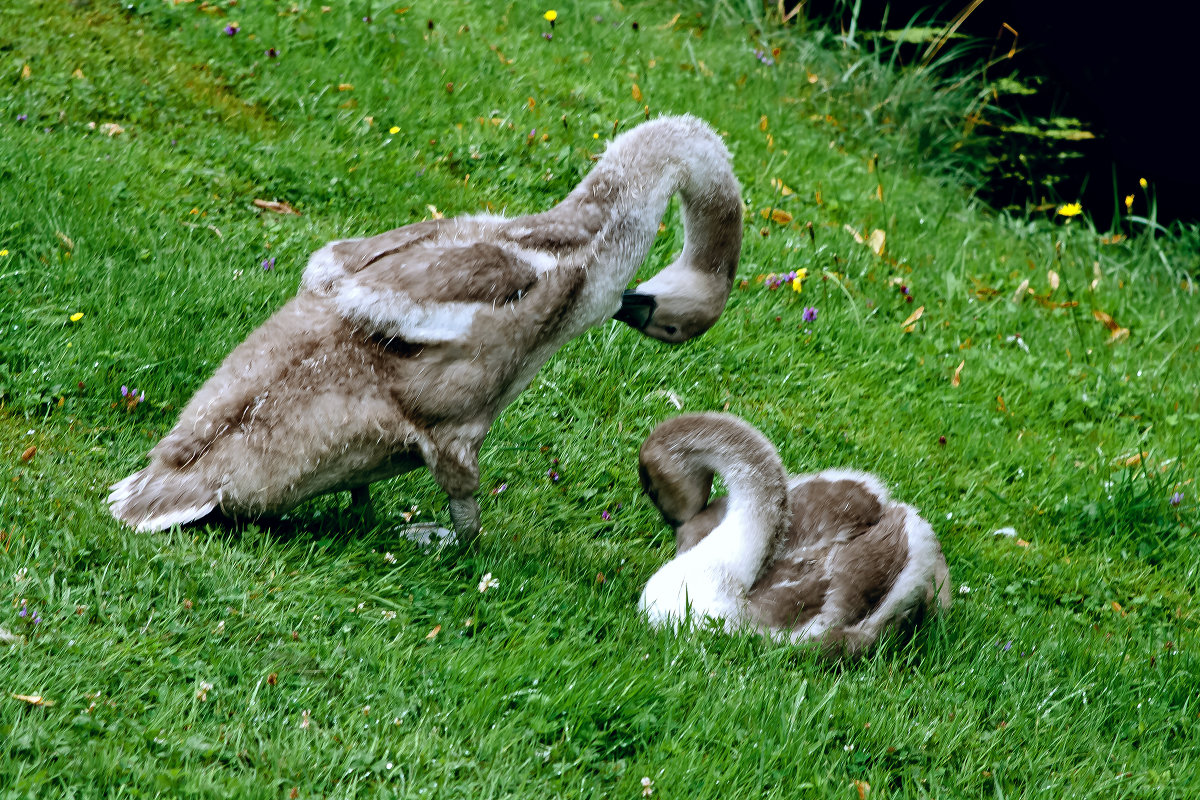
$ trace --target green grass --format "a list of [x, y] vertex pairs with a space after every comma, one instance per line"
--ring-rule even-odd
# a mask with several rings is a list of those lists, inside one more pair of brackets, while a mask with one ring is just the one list
[[[0, 651], [0, 797], [172, 796], [639, 797], [648, 776], [658, 797], [859, 797], [853, 781], [870, 783], [869, 797], [1193, 797], [1200, 789], [1197, 672], [1197, 452], [1200, 232], [1128, 218], [1115, 245], [1083, 218], [996, 214], [974, 199], [974, 149], [962, 117], [975, 101], [950, 75], [889, 66], [888, 54], [844, 47], [814, 24], [805, 32], [740, 21], [756, 4], [658, 6], [587, 2], [561, 9], [550, 41], [541, 8], [496, 2], [397, 5], [293, 3], [74, 3], [16, 1], [0, 11], [0, 458], [0, 627], [20, 638]], [[656, 344], [613, 322], [568, 344], [494, 426], [482, 452], [484, 537], [476, 551], [421, 552], [395, 534], [403, 512], [448, 523], [443, 498], [423, 471], [378, 487], [379, 528], [364, 530], [329, 497], [306, 504], [281, 523], [134, 535], [107, 516], [106, 486], [144, 464], [144, 455], [226, 353], [295, 291], [307, 254], [333, 237], [374, 233], [442, 212], [534, 212], [555, 203], [584, 175], [613, 132], [641, 121], [648, 113], [696, 112], [726, 134], [748, 205], [742, 279], [715, 329], [680, 348]], [[828, 666], [802, 650], [704, 631], [687, 638], [649, 632], [635, 610], [640, 587], [673, 550], [666, 530], [637, 488], [636, 449], [656, 423], [676, 412], [669, 392], [688, 410], [728, 409], [763, 429], [795, 472], [842, 465], [876, 471], [935, 524], [957, 589], [951, 613], [856, 664]], [[803, 294], [764, 289], [757, 276], [807, 267]], [[674, 211], [643, 272], [650, 275], [680, 247]], [[253, 199], [287, 200], [300, 217], [257, 210]], [[887, 234], [881, 257], [845, 229]], [[1111, 345], [1097, 309], [1131, 332]], [[120, 386], [145, 390], [146, 401], [128, 409]], [[754, 49], [780, 48], [773, 67], [756, 60]], [[777, 207], [794, 218], [782, 225], [761, 215]], [[1045, 300], [1014, 295], [1024, 280]], [[479, 593], [489, 571], [500, 585]]]

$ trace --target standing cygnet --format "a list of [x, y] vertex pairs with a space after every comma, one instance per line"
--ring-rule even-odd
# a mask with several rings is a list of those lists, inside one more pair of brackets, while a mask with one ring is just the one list
[[[816, 474], [788, 476], [774, 447], [761, 433], [740, 418], [728, 414], [700, 413], [677, 416], [658, 425], [643, 444], [639, 455], [642, 487], [676, 533], [677, 556], [653, 575], [642, 593], [640, 605], [654, 626], [677, 625], [689, 617], [722, 619], [727, 629], [750, 627], [778, 639], [821, 642], [829, 653], [852, 655], [869, 650], [886, 628], [908, 629], [926, 613], [950, 606], [948, 567], [934, 532], [913, 507], [890, 500], [886, 489], [874, 475], [833, 469]], [[720, 475], [728, 488], [728, 495], [709, 501], [714, 475]]]
[[718, 319], [731, 290], [742, 238], [742, 205], [728, 150], [712, 129], [692, 116], [677, 116], [647, 122], [614, 140], [589, 176], [552, 210], [516, 219], [484, 214], [420, 222], [369, 238], [333, 242], [312, 255], [297, 295], [238, 346], [184, 408], [174, 429], [151, 450], [149, 466], [112, 486], [108, 502], [115, 517], [140, 530], [154, 530], [194, 521], [216, 510], [235, 518], [278, 513], [316, 495], [347, 488], [369, 511], [369, 484], [424, 465], [447, 494], [458, 538], [468, 541], [478, 533], [478, 452], [491, 423], [563, 344], [621, 309], [623, 291], [650, 249], [671, 196], [681, 195], [685, 233], [683, 252], [669, 269], [691, 274], [703, 288], [692, 314], [668, 320], [674, 342], [700, 335]]

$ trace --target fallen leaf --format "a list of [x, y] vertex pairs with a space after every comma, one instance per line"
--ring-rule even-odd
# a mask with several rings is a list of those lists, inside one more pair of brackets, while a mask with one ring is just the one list
[[1121, 326], [1108, 314], [1098, 309], [1093, 309], [1093, 316], [1099, 321], [1106, 326], [1110, 332], [1110, 336], [1106, 343], [1110, 345], [1127, 338], [1130, 334], [1129, 329]]
[[861, 234], [854, 228], [848, 224], [844, 224], [844, 229], [852, 235], [857, 243], [861, 244], [865, 243], [865, 241]]
[[115, 137], [123, 133], [124, 129], [116, 123], [106, 123], [100, 127], [101, 131], [111, 137]]
[[1015, 539], [1015, 544], [1020, 547], [1026, 548], [1029, 547], [1029, 542], [1020, 538]]
[[858, 794], [859, 800], [866, 800], [870, 791], [870, 785], [868, 782], [855, 779], [851, 785], [857, 790]]
[[867, 244], [876, 254], [881, 256], [884, 250], [886, 235], [884, 231], [880, 229], [874, 229], [871, 233], [867, 240]]
[[632, 86], [632, 90], [631, 94], [635, 102], [641, 103], [643, 100], [643, 95], [638, 84], [634, 83]]
[[32, 74], [31, 69], [28, 63], [25, 63], [22, 68], [21, 74], [21, 78], [25, 80], [30, 79]]
[[27, 462], [32, 459], [35, 454], [37, 450], [36, 446], [30, 446], [21, 454], [20, 458], [22, 462]]
[[965, 359], [963, 359], [955, 370], [952, 379], [952, 387], [959, 387], [961, 382], [961, 373], [965, 365]]
[[337, 88], [339, 92], [352, 91], [354, 88], [353, 84], [347, 83], [340, 83]]
[[920, 306], [902, 323], [902, 327], [906, 327], [914, 323], [921, 318], [924, 312], [924, 306]]
[[767, 115], [761, 115], [759, 123], [759, 127], [760, 131], [766, 132], [769, 124]]
[[1003, 413], [1008, 413], [1006, 405], [1001, 395], [997, 395], [997, 399], [998, 409]]
[[1131, 454], [1127, 453], [1119, 456], [1113, 461], [1113, 468], [1137, 466], [1141, 464], [1144, 458], [1148, 457], [1148, 452], [1143, 451]]
[[32, 705], [41, 706], [53, 706], [55, 701], [47, 699], [40, 695], [30, 695], [12, 694], [11, 696], [15, 699], [23, 701]]
[[793, 216], [787, 212], [777, 208], [775, 209], [763, 209], [760, 213], [764, 218], [768, 218], [780, 225], [785, 225], [793, 220]]
[[794, 194], [793, 190], [784, 184], [782, 180], [773, 177], [770, 182], [771, 187], [779, 192], [781, 196], [785, 197]]
[[71, 238], [59, 231], [56, 231], [56, 235], [62, 244], [69, 250], [74, 250], [75, 244]]
[[80, 68], [76, 68], [71, 74], [73, 78], [80, 80], [85, 79], [85, 75]]
[[440, 632], [442, 625], [437, 625], [424, 637], [428, 640], [432, 640], [436, 638]]
[[1015, 304], [1019, 304], [1028, 290], [1030, 281], [1028, 279], [1024, 279], [1018, 286], [1012, 298], [1012, 302]]
[[285, 201], [266, 200], [255, 198], [253, 204], [262, 209], [285, 215], [300, 215], [300, 212], [296, 211], [290, 204]]

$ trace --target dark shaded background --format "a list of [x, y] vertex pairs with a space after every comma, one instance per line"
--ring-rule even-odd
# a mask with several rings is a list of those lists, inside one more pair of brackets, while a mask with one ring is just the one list
[[[1200, 222], [1200, 165], [1196, 155], [1200, 137], [1200, 56], [1199, 3], [1153, 1], [1116, 3], [1045, 0], [984, 0], [967, 18], [960, 31], [984, 41], [973, 51], [978, 61], [987, 58], [989, 41], [996, 40], [1004, 22], [1017, 31], [1017, 56], [987, 73], [997, 78], [1008, 67], [1020, 77], [1043, 75], [1050, 90], [1034, 98], [1020, 98], [1030, 116], [1049, 112], [1081, 119], [1100, 140], [1081, 144], [1047, 143], [1051, 146], [1077, 147], [1084, 157], [1073, 160], [1067, 176], [1057, 186], [1059, 201], [1080, 199], [1101, 228], [1108, 227], [1116, 200], [1131, 192], [1139, 198], [1133, 213], [1146, 213], [1137, 179], [1148, 179], [1157, 200], [1159, 221]], [[971, 3], [963, 0], [938, 6], [913, 0], [862, 0], [857, 29], [902, 28], [915, 18], [920, 25], [946, 24]], [[854, 2], [814, 0], [804, 7], [809, 17], [827, 17], [848, 26]], [[997, 187], [996, 206], [1023, 202], [1015, 188]], [[1006, 52], [1014, 37], [1006, 31], [997, 43], [999, 55]]]

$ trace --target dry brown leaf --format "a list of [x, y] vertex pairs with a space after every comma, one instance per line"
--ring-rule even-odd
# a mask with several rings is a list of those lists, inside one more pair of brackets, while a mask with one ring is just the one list
[[766, 132], [768, 128], [769, 122], [767, 114], [760, 117], [759, 125], [760, 131]]
[[339, 92], [352, 91], [354, 88], [353, 84], [347, 83], [340, 83], [337, 88]]
[[681, 13], [676, 13], [669, 22], [666, 23], [657, 27], [661, 30], [666, 30], [672, 28], [675, 24], [681, 18]]
[[857, 790], [859, 800], [866, 800], [870, 791], [870, 785], [868, 782], [856, 779], [852, 782], [852, 786]]
[[1016, 538], [1014, 543], [1018, 546], [1025, 548], [1029, 547], [1030, 543], [1027, 541], [1020, 538]]
[[770, 185], [784, 197], [794, 194], [793, 190], [785, 184], [784, 184], [782, 180], [775, 178], [770, 179]]
[[76, 68], [71, 74], [73, 79], [81, 80], [85, 79], [85, 75], [80, 68]]
[[60, 231], [56, 231], [56, 235], [62, 244], [69, 250], [74, 250], [75, 245], [72, 239]]
[[290, 204], [285, 201], [266, 200], [255, 198], [252, 203], [259, 208], [281, 214], [300, 215], [300, 212], [296, 211]]
[[952, 379], [952, 387], [959, 387], [961, 383], [961, 373], [965, 365], [965, 359], [963, 359], [955, 370]]
[[123, 133], [125, 129], [116, 123], [106, 123], [100, 126], [100, 130], [111, 137], [115, 137]]
[[434, 628], [429, 631], [425, 638], [428, 640], [432, 640], [436, 638], [440, 632], [442, 626], [437, 624]]
[[35, 455], [37, 450], [36, 446], [30, 446], [21, 454], [20, 459], [23, 462], [28, 462]]
[[998, 409], [1003, 413], [1008, 413], [1008, 410], [1002, 396], [997, 394], [997, 398]]
[[632, 86], [632, 97], [636, 102], [641, 103], [643, 100], [643, 94], [638, 84], [634, 83]]
[[789, 213], [780, 209], [763, 209], [760, 213], [763, 218], [768, 218], [780, 225], [785, 225], [793, 220], [793, 216]]
[[1107, 327], [1111, 331], [1117, 331], [1120, 327], [1108, 313], [1097, 309], [1093, 311], [1093, 316]]
[[47, 699], [40, 695], [29, 695], [15, 694], [10, 695], [15, 699], [23, 701], [32, 705], [41, 706], [53, 706], [55, 701]]
[[881, 256], [885, 245], [886, 235], [884, 231], [880, 229], [874, 229], [868, 238], [866, 243], [877, 255]]
[[1015, 304], [1019, 304], [1029, 288], [1030, 280], [1026, 279], [1020, 283], [1013, 296], [1011, 301]]
[[31, 78], [31, 69], [28, 63], [25, 63], [22, 68], [21, 75], [21, 79], [27, 80]]
[[1141, 464], [1143, 459], [1148, 457], [1148, 452], [1143, 451], [1131, 454], [1127, 453], [1119, 456], [1113, 461], [1113, 468], [1137, 466]]
[[921, 318], [924, 312], [924, 306], [920, 306], [902, 323], [902, 327], [906, 327], [914, 323]]

